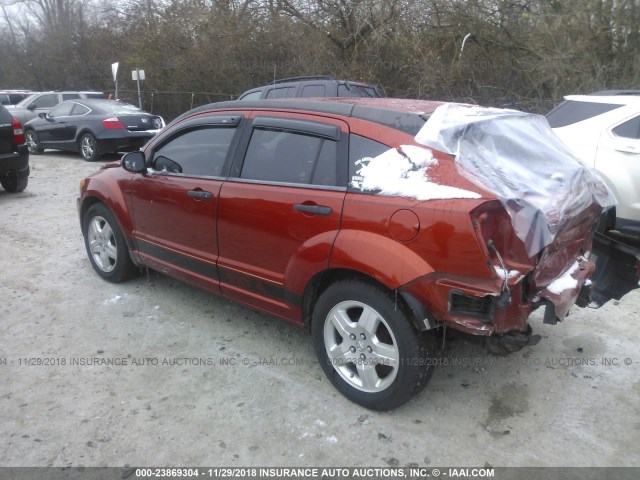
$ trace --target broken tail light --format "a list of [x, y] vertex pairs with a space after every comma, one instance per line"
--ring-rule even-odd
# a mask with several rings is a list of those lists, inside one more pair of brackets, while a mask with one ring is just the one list
[[487, 260], [487, 267], [501, 279], [518, 278], [532, 270], [535, 266], [532, 260], [528, 258], [524, 244], [516, 234], [509, 215], [500, 201], [489, 201], [479, 206], [470, 213], [480, 246]]

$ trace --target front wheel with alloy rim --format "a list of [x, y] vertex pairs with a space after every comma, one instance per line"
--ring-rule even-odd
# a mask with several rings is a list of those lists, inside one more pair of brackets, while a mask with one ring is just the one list
[[97, 160], [100, 156], [100, 154], [96, 139], [91, 133], [86, 133], [81, 136], [80, 141], [80, 152], [83, 158], [87, 161], [92, 161]]
[[30, 154], [37, 155], [43, 153], [44, 149], [40, 147], [38, 141], [37, 136], [35, 132], [31, 130], [25, 132], [25, 142], [27, 146], [28, 150]]
[[402, 305], [396, 303], [390, 292], [372, 284], [354, 280], [337, 282], [324, 291], [314, 307], [312, 319], [312, 332], [316, 354], [325, 373], [334, 386], [351, 401], [375, 410], [388, 410], [403, 404], [424, 387], [431, 375], [434, 362], [430, 360], [435, 356], [435, 337], [432, 332], [421, 333], [416, 331]]
[[134, 276], [136, 272], [136, 268], [132, 261], [123, 235], [111, 212], [103, 205], [98, 203], [90, 207], [84, 217], [83, 230], [86, 250], [94, 270], [103, 278], [114, 283], [123, 281]]

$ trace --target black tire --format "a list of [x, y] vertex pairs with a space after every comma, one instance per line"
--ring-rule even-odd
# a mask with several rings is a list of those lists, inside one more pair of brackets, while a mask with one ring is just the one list
[[25, 190], [28, 184], [28, 176], [23, 177], [19, 177], [16, 175], [10, 175], [8, 176], [4, 176], [0, 178], [0, 183], [4, 189], [8, 192], [13, 193], [17, 193], [21, 192]]
[[118, 224], [110, 211], [102, 204], [98, 203], [88, 209], [83, 220], [83, 232], [86, 250], [94, 270], [104, 279], [114, 283], [122, 282], [136, 275], [137, 270], [130, 257], [128, 247]]
[[34, 130], [27, 130], [25, 133], [25, 142], [27, 146], [28, 150], [31, 155], [38, 155], [43, 153], [44, 149], [40, 147], [38, 140], [37, 135]]
[[[396, 304], [391, 293], [380, 287], [357, 280], [336, 282], [324, 291], [314, 307], [312, 318], [312, 334], [317, 357], [323, 370], [333, 385], [351, 401], [373, 410], [388, 410], [400, 406], [425, 387], [433, 371], [436, 339], [433, 332], [418, 333], [401, 304]], [[341, 334], [331, 318], [342, 318], [346, 327]], [[330, 348], [345, 353], [338, 355], [330, 352]], [[396, 360], [384, 362], [385, 355]]]
[[98, 144], [94, 135], [90, 133], [85, 133], [80, 137], [79, 144], [79, 149], [80, 153], [84, 160], [89, 161], [94, 161], [98, 159], [101, 155]]

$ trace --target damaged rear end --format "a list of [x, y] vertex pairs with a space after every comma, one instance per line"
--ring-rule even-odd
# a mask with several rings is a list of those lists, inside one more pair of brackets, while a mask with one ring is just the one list
[[534, 310], [544, 306], [544, 323], [554, 324], [562, 320], [580, 297], [582, 305], [588, 303], [590, 279], [596, 267], [593, 245], [595, 226], [602, 212], [616, 204], [615, 197], [597, 174], [580, 163], [550, 129], [544, 117], [519, 112], [449, 104], [438, 108], [416, 137], [418, 143], [454, 155], [458, 172], [497, 199], [479, 204], [470, 213], [470, 221], [480, 250], [486, 262], [489, 278], [473, 278], [462, 275], [432, 274], [403, 286], [400, 290], [410, 305], [424, 304], [432, 316], [424, 321], [427, 329], [441, 323], [469, 333], [494, 337], [508, 353], [538, 340], [531, 338], [527, 319]]

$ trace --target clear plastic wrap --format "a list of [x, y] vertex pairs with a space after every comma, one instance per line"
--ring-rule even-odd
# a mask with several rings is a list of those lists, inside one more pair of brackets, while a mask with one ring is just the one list
[[496, 195], [509, 213], [515, 232], [524, 243], [529, 255], [534, 256], [552, 242], [559, 227], [566, 221], [596, 203], [604, 210], [614, 206], [617, 202], [612, 192], [595, 171], [580, 162], [551, 129], [544, 117], [512, 110], [488, 108], [458, 104], [446, 104], [437, 108], [415, 138], [418, 143], [454, 155], [459, 171], [472, 182]]

